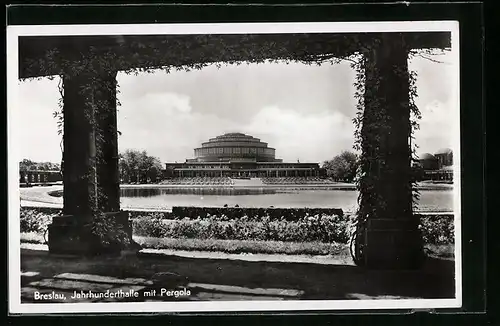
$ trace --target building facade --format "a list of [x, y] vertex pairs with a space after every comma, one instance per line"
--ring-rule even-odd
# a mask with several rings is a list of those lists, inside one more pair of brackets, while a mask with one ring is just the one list
[[279, 159], [275, 158], [275, 149], [270, 147], [259, 139], [242, 133], [228, 133], [210, 139], [200, 145], [202, 146], [194, 149], [194, 159], [187, 159], [182, 163], [166, 163], [165, 178], [188, 177], [230, 177], [235, 178], [242, 177], [246, 178], [259, 177], [295, 177], [320, 176], [320, 169], [318, 163], [286, 163]]
[[453, 154], [451, 149], [442, 149], [433, 154], [425, 153], [421, 155], [418, 163], [419, 167], [423, 169], [422, 178], [424, 180], [436, 180], [434, 181], [442, 180], [453, 181]]
[[29, 170], [27, 171], [20, 171], [20, 176], [19, 180], [20, 184], [45, 184], [58, 182], [62, 181], [62, 174], [60, 171], [44, 170]]
[[439, 168], [439, 162], [435, 156], [429, 153], [425, 153], [420, 156], [419, 161], [420, 166], [425, 170], [438, 170]]
[[453, 153], [451, 149], [446, 148], [438, 151], [434, 154], [438, 162], [439, 169], [440, 168], [441, 168], [454, 165], [453, 164]]

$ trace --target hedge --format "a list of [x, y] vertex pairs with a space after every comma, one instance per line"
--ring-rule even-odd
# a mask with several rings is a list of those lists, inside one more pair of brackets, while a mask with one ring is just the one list
[[350, 224], [348, 218], [336, 215], [315, 215], [305, 217], [296, 221], [289, 221], [284, 218], [276, 219], [265, 217], [258, 221], [252, 220], [245, 216], [238, 219], [222, 220], [217, 216], [211, 216], [201, 219], [164, 220], [146, 217], [132, 220], [134, 235], [164, 238], [187, 238], [233, 240], [249, 240], [299, 242], [319, 241], [327, 243], [332, 242], [347, 243], [350, 233], [348, 229]]
[[172, 207], [172, 214], [177, 217], [194, 219], [211, 217], [215, 216], [219, 216], [223, 219], [228, 220], [237, 219], [245, 217], [252, 220], [259, 220], [266, 217], [272, 220], [277, 219], [285, 219], [291, 221], [296, 221], [308, 216], [323, 215], [334, 215], [343, 216], [343, 212], [342, 209], [330, 208], [260, 208], [226, 207]]
[[[252, 220], [259, 220], [265, 217], [273, 219], [280, 219], [283, 217], [288, 220], [299, 220], [305, 216], [324, 215], [337, 215], [344, 216], [342, 209], [326, 208], [249, 208], [227, 207], [223, 208], [213, 207], [181, 207], [177, 206], [172, 208], [172, 212], [164, 211], [127, 211], [131, 219], [147, 216], [152, 216], [156, 218], [169, 219], [182, 219], [186, 218], [193, 219], [206, 218], [210, 216], [217, 216], [222, 220], [228, 220], [245, 217]], [[55, 215], [60, 214], [62, 210], [60, 208], [44, 207], [31, 207], [22, 209], [35, 210], [50, 215]]]
[[[134, 217], [132, 221], [134, 235], [152, 237], [216, 239], [292, 241], [300, 242], [305, 241], [336, 242], [343, 243], [347, 242], [352, 231], [353, 216], [319, 214], [313, 215], [307, 215], [299, 219], [291, 221], [283, 217], [279, 218], [267, 216], [259, 218], [245, 216], [230, 219], [227, 215], [208, 215], [204, 218], [181, 218], [167, 212], [130, 212]], [[424, 243], [440, 245], [454, 244], [454, 215], [434, 215], [419, 215], [421, 223], [420, 227]], [[20, 222], [21, 232], [32, 232], [44, 234], [53, 215], [60, 215], [60, 209], [46, 208], [21, 208]]]

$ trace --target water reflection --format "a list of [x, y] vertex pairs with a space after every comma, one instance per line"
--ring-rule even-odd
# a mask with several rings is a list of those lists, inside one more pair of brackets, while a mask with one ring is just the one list
[[218, 188], [121, 188], [121, 196], [126, 197], [152, 197], [164, 195], [184, 195], [225, 196], [248, 195], [258, 195], [275, 194], [278, 192], [273, 189], [256, 188], [252, 189]]
[[[260, 188], [248, 189], [226, 188], [121, 188], [121, 202], [124, 207], [159, 208], [170, 208], [174, 206], [219, 207], [227, 206], [232, 207], [237, 206], [242, 207], [279, 207], [284, 208], [288, 207], [339, 208], [352, 212], [357, 209], [359, 192], [355, 191], [335, 190], [265, 189]], [[417, 211], [453, 211], [453, 191], [435, 191], [425, 190], [420, 193]]]

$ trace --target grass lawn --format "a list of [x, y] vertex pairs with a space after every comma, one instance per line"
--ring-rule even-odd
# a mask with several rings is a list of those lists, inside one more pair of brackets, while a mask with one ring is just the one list
[[423, 247], [426, 249], [428, 255], [431, 257], [447, 259], [454, 259], [455, 253], [455, 247], [453, 244], [439, 245], [431, 244], [427, 244]]
[[[349, 245], [337, 243], [307, 242], [259, 241], [255, 240], [230, 240], [206, 239], [161, 238], [134, 236], [134, 240], [146, 249], [164, 249], [190, 251], [197, 251], [220, 252], [235, 254], [245, 253], [260, 254], [306, 255], [327, 255], [334, 256], [344, 261], [350, 259]], [[454, 245], [440, 245], [426, 244], [425, 248], [429, 256], [435, 258], [454, 259]], [[21, 233], [21, 242], [26, 243], [43, 244], [45, 241], [43, 235], [31, 232], [32, 233]]]
[[[161, 238], [137, 236], [133, 236], [134, 240], [144, 248], [151, 249], [166, 249], [190, 251], [202, 251], [232, 253], [236, 254], [243, 253], [277, 254], [296, 255], [339, 255], [349, 257], [349, 252], [348, 247], [344, 244], [333, 243], [307, 242], [302, 243], [294, 242], [270, 241], [246, 240], [230, 240], [208, 239], [168, 238]], [[45, 241], [43, 235], [37, 233], [32, 232], [28, 233], [21, 233], [21, 242], [26, 243], [43, 244]]]
[[156, 249], [172, 249], [192, 251], [209, 251], [231, 253], [251, 253], [274, 254], [299, 255], [342, 255], [348, 256], [349, 252], [347, 246], [343, 244], [314, 242], [306, 242], [302, 243], [294, 242], [270, 241], [246, 240], [230, 240], [208, 239], [185, 239], [163, 238], [144, 237], [134, 236], [134, 240], [145, 248]]

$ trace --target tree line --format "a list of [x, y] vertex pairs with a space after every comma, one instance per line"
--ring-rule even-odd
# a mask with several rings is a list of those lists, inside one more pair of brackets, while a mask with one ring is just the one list
[[58, 163], [46, 162], [37, 162], [27, 159], [23, 159], [23, 160], [19, 162], [19, 166], [20, 172], [33, 171], [60, 171], [60, 164]]
[[120, 179], [121, 183], [151, 183], [158, 182], [162, 177], [163, 166], [159, 158], [148, 155], [147, 151], [127, 150], [119, 155], [119, 163]]
[[[147, 183], [158, 182], [162, 177], [163, 166], [159, 158], [148, 155], [147, 151], [127, 150], [119, 154], [119, 161], [120, 183]], [[33, 171], [61, 171], [61, 166], [59, 163], [45, 162], [36, 162], [29, 159], [23, 159], [19, 164], [20, 172]]]
[[[326, 176], [335, 180], [335, 181], [348, 182], [352, 182], [355, 180], [359, 166], [359, 156], [352, 152], [348, 151], [343, 151], [342, 153], [334, 157], [333, 159], [323, 162], [322, 168], [325, 170]], [[417, 164], [413, 164], [411, 168], [412, 177], [414, 181], [420, 181], [424, 179], [424, 171], [423, 167]]]
[[[149, 155], [146, 151], [132, 150], [127, 150], [119, 154], [120, 183], [154, 183], [160, 181], [163, 175], [163, 166], [159, 158]], [[324, 169], [326, 176], [340, 182], [353, 182], [356, 177], [358, 166], [358, 155], [349, 151], [343, 151], [332, 159], [323, 162], [322, 167]], [[20, 171], [38, 170], [45, 171], [53, 170], [60, 171], [60, 164], [48, 162], [35, 162], [28, 159], [25, 159], [20, 162]], [[423, 173], [418, 167], [412, 167], [415, 169], [414, 173], [418, 176]]]

